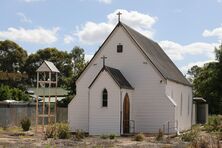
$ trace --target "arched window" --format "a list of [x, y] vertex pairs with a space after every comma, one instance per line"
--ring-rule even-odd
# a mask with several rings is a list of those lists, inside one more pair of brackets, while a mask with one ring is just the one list
[[107, 89], [104, 89], [102, 93], [102, 107], [107, 107], [108, 105], [108, 94]]

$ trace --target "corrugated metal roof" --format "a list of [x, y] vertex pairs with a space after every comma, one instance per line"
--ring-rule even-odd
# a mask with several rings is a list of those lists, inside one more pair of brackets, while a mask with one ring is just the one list
[[37, 70], [37, 72], [55, 72], [60, 73], [60, 72], [57, 68], [52, 62], [48, 61], [45, 60], [42, 64]]
[[127, 80], [120, 71], [120, 70], [106, 66], [104, 66], [92, 82], [89, 87], [90, 88], [93, 84], [102, 71], [105, 71], [103, 70], [107, 71], [110, 75], [120, 88], [129, 89], [133, 89], [133, 88]]
[[157, 69], [165, 79], [167, 79], [180, 83], [190, 86], [192, 85], [189, 82], [181, 72], [166, 54], [160, 46], [155, 42], [149, 39], [143, 35], [131, 28], [125, 24], [121, 22], [120, 24], [121, 24], [132, 38], [142, 50]]
[[28, 91], [27, 92], [33, 91], [31, 92], [34, 92], [29, 94], [35, 95], [44, 96], [44, 95], [47, 96], [56, 96], [54, 95], [61, 96], [67, 96], [69, 92], [68, 91], [64, 89], [59, 87], [60, 88], [28, 88]]
[[105, 65], [105, 69], [111, 76], [116, 82], [120, 87], [121, 88], [129, 89], [133, 89], [133, 88], [127, 80], [123, 75], [120, 70], [106, 66]]

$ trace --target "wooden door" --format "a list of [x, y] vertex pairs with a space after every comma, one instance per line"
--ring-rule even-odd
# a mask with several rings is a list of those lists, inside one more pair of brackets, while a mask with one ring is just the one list
[[124, 98], [123, 109], [123, 133], [129, 133], [130, 131], [130, 103], [128, 94], [126, 94]]

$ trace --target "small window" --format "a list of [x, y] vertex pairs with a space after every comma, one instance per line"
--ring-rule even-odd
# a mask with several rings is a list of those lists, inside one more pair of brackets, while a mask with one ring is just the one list
[[180, 112], [181, 117], [182, 116], [183, 104], [183, 96], [181, 92], [181, 99]]
[[123, 51], [123, 45], [117, 45], [117, 53], [122, 53]]
[[104, 89], [102, 93], [102, 107], [107, 107], [108, 105], [108, 93], [106, 89]]

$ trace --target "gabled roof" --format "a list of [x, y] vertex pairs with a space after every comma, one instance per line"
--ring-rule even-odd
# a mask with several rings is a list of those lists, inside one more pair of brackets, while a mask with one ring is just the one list
[[111, 33], [103, 43], [97, 51], [93, 57], [79, 76], [80, 77], [81, 75], [85, 70], [91, 62], [96, 56], [100, 50], [106, 42], [117, 27], [123, 27], [128, 34], [131, 38], [141, 50], [145, 55], [147, 58], [159, 72], [164, 78], [175, 82], [190, 86], [192, 86], [189, 82], [184, 76], [181, 72], [166, 54], [160, 46], [155, 42], [141, 34], [125, 24], [121, 22], [119, 22], [116, 26]]
[[105, 71], [109, 72], [108, 73], [113, 79], [120, 88], [129, 89], [133, 89], [133, 88], [127, 80], [120, 71], [120, 70], [106, 66], [103, 66], [103, 67], [100, 72], [99, 72], [95, 78], [89, 86], [89, 88], [91, 87], [96, 80], [100, 74], [101, 72]]
[[166, 54], [160, 46], [155, 42], [149, 39], [143, 35], [123, 23], [121, 23], [121, 24], [131, 37], [142, 50], [145, 54], [147, 57], [157, 69], [165, 79], [167, 79], [190, 86], [191, 85], [181, 72]]
[[45, 60], [42, 64], [37, 70], [37, 72], [55, 72], [60, 73], [60, 72], [52, 62], [48, 61]]

